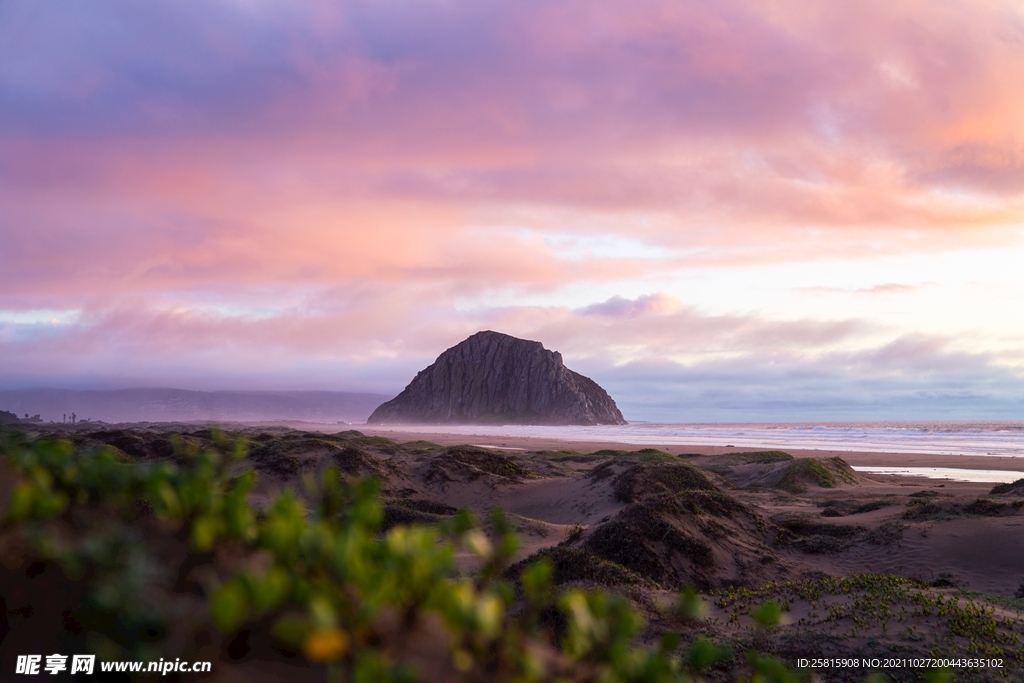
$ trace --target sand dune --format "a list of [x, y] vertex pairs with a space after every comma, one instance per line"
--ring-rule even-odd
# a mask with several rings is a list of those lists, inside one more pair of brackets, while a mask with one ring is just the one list
[[[865, 474], [853, 471], [848, 463], [910, 464], [921, 461], [968, 468], [981, 459], [985, 469], [1016, 466], [1015, 458], [850, 453], [753, 451], [719, 448], [655, 448], [511, 438], [468, 445], [465, 436], [403, 433], [401, 442], [386, 438], [387, 430], [336, 431], [323, 424], [318, 431], [263, 426], [234, 432], [250, 444], [249, 458], [238, 466], [257, 470], [260, 481], [253, 498], [257, 505], [285, 487], [301, 492], [304, 478], [334, 464], [347, 478], [378, 477], [382, 483], [385, 525], [443, 523], [461, 509], [469, 510], [485, 525], [490, 510], [503, 509], [523, 542], [516, 561], [547, 558], [562, 586], [600, 586], [624, 592], [649, 618], [649, 630], [694, 628], [673, 622], [669, 606], [676, 591], [692, 584], [707, 592], [715, 606], [698, 628], [719, 638], [740, 638], [749, 633], [750, 600], [786, 599], [792, 622], [765, 645], [789, 656], [849, 655], [858, 647], [877, 653], [927, 653], [946, 647], [971, 651], [980, 641], [924, 606], [948, 600], [963, 601], [971, 619], [1003, 614], [993, 637], [1009, 643], [1024, 627], [1024, 601], [1013, 597], [1024, 579], [1024, 487], [996, 489], [990, 484]], [[165, 446], [166, 435], [174, 430], [188, 443], [202, 445], [211, 432], [188, 424], [129, 429], [54, 428], [82, 445], [109, 444], [136, 461], [174, 458]], [[463, 568], [475, 562], [469, 555], [456, 558]]]

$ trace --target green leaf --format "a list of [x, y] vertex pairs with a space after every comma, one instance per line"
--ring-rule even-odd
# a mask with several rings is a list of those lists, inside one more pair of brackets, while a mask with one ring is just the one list
[[221, 525], [220, 520], [210, 515], [204, 515], [193, 522], [190, 533], [190, 540], [194, 548], [199, 551], [204, 552], [211, 549], [219, 533]]
[[699, 638], [691, 644], [687, 658], [688, 667], [692, 673], [703, 673], [724, 657], [725, 651], [708, 640]]
[[323, 595], [314, 595], [309, 601], [309, 612], [313, 622], [318, 628], [325, 629], [334, 628], [337, 624], [337, 615], [334, 606], [328, 597]]
[[258, 612], [266, 612], [278, 606], [286, 597], [291, 584], [287, 572], [274, 566], [261, 576], [251, 576], [248, 583], [253, 606]]
[[750, 615], [756, 624], [764, 628], [769, 628], [779, 624], [781, 620], [782, 612], [781, 606], [775, 601], [770, 600], [763, 603], [751, 612]]
[[168, 518], [175, 520], [180, 520], [183, 516], [182, 506], [178, 496], [173, 487], [165, 481], [157, 485], [156, 491], [158, 500], [162, 506], [161, 513]]
[[294, 615], [287, 615], [278, 619], [274, 624], [272, 628], [272, 635], [277, 642], [286, 647], [293, 652], [298, 652], [302, 647], [310, 627], [306, 621]]
[[226, 633], [234, 632], [246, 619], [248, 614], [248, 600], [246, 591], [242, 585], [235, 580], [220, 586], [213, 595], [210, 604], [211, 617], [217, 628]]
[[680, 614], [684, 619], [693, 620], [700, 619], [705, 611], [705, 606], [703, 600], [697, 590], [692, 586], [687, 586], [680, 594], [678, 605], [678, 610]]
[[663, 633], [659, 641], [659, 650], [664, 653], [670, 653], [679, 648], [681, 641], [679, 634], [673, 631], [670, 631]]
[[66, 509], [68, 502], [67, 496], [61, 492], [53, 492], [40, 495], [35, 499], [35, 513], [38, 518], [42, 519], [46, 519], [54, 517], [58, 515]]
[[475, 526], [472, 514], [467, 510], [462, 509], [458, 511], [454, 517], [454, 529], [456, 533], [465, 533]]
[[30, 518], [36, 496], [36, 490], [34, 486], [27, 482], [21, 482], [15, 488], [11, 495], [8, 507], [7, 517], [10, 522], [15, 523], [23, 521]]
[[521, 575], [521, 581], [525, 593], [531, 602], [540, 603], [549, 601], [552, 587], [553, 565], [550, 560], [543, 559], [526, 566]]

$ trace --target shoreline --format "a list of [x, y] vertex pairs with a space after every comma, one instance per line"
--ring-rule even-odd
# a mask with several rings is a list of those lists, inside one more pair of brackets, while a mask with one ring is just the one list
[[[659, 444], [600, 441], [566, 438], [522, 436], [497, 436], [484, 434], [451, 433], [436, 431], [422, 431], [352, 424], [349, 428], [371, 436], [381, 436], [400, 442], [420, 440], [431, 441], [445, 446], [467, 444], [501, 448], [535, 450], [572, 450], [586, 453], [604, 449], [631, 450], [654, 448], [676, 455], [685, 454], [718, 455], [759, 450], [782, 450], [796, 457], [808, 457], [817, 458], [840, 457], [852, 466], [907, 467], [932, 467], [974, 470], [1024, 471], [1024, 456], [931, 454], [927, 453], [852, 451], [832, 449], [825, 450], [790, 448], [775, 446], [742, 446], [738, 447], [685, 444]], [[317, 425], [341, 432], [342, 425]]]
[[[672, 454], [717, 455], [765, 450], [781, 450], [795, 457], [827, 458], [839, 457], [853, 467], [942, 468], [961, 470], [989, 470], [1005, 472], [1021, 472], [1024, 479], [1024, 455], [956, 454], [889, 450], [885, 451], [797, 448], [777, 444], [759, 444], [723, 445], [664, 443], [645, 438], [642, 442], [599, 440], [567, 436], [545, 436], [498, 435], [491, 433], [475, 433], [465, 427], [459, 431], [446, 431], [411, 427], [381, 426], [353, 423], [321, 422], [298, 420], [221, 421], [220, 426], [227, 429], [234, 427], [248, 428], [277, 427], [325, 433], [335, 433], [356, 430], [369, 436], [381, 436], [401, 443], [420, 440], [433, 442], [445, 446], [469, 444], [513, 451], [571, 450], [583, 453], [591, 453], [602, 450], [619, 450], [634, 451], [646, 448], [654, 448]], [[175, 423], [131, 423], [113, 424], [84, 422], [73, 425], [39, 425], [46, 431], [75, 431], [82, 428], [124, 428], [136, 425], [169, 424]], [[905, 474], [876, 474], [871, 476], [898, 477], [902, 480], [919, 477]], [[212, 421], [198, 421], [178, 424], [210, 425]]]

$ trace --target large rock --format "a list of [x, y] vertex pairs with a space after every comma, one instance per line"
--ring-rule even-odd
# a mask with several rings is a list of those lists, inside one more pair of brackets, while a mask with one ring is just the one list
[[594, 381], [566, 368], [559, 353], [546, 350], [540, 342], [524, 340], [491, 331], [477, 333], [441, 354], [435, 362], [418, 374], [400, 395], [378, 407], [368, 419], [368, 424], [405, 423], [465, 424], [531, 424], [564, 425], [626, 424], [623, 417], [610, 396]]

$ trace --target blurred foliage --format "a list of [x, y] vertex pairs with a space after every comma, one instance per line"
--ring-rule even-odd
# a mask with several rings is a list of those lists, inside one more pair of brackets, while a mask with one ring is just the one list
[[[502, 578], [520, 545], [507, 519], [494, 512], [485, 534], [466, 512], [439, 526], [397, 526], [381, 533], [382, 509], [376, 480], [349, 480], [331, 466], [305, 480], [305, 489], [264, 495], [253, 505], [256, 473], [246, 466], [244, 448], [215, 433], [212, 448], [201, 449], [179, 441], [170, 462], [131, 462], [111, 449], [76, 450], [67, 442], [6, 432], [0, 438], [0, 590], [12, 619], [0, 636], [19, 651], [93, 652], [105, 659], [185, 659], [214, 661], [214, 676], [254, 661], [304, 669], [301, 676], [344, 681], [699, 681], [714, 667], [732, 666], [724, 675], [735, 680], [774, 682], [807, 680], [808, 674], [789, 670], [781, 661], [757, 652], [733, 653], [703, 638], [685, 642], [678, 634], [666, 633], [654, 645], [639, 642], [644, 620], [624, 597], [604, 592], [554, 589], [550, 561], [525, 566], [516, 584]], [[683, 623], [699, 621], [705, 606], [696, 591], [686, 590], [675, 607]], [[772, 628], [782, 615], [778, 604], [766, 602], [751, 613], [760, 630]], [[456, 553], [471, 555], [477, 568], [469, 574], [456, 570]], [[248, 668], [247, 679], [260, 679], [260, 668]]]

